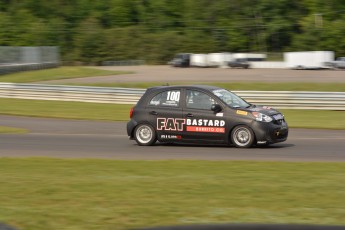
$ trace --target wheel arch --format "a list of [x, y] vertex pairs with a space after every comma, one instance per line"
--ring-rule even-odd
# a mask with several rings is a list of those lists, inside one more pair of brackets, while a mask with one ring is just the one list
[[[144, 121], [145, 122], [136, 123], [138, 124], [134, 127], [131, 135], [133, 135], [133, 137], [136, 141], [136, 136], [135, 138], [136, 133], [135, 133], [137, 129], [138, 126], [142, 125], [146, 125], [151, 127], [152, 129], [153, 134], [154, 138], [151, 140], [154, 140], [152, 144], [148, 144], [147, 145], [151, 145], [155, 143], [158, 140], [157, 135], [157, 130], [155, 128], [150, 122]], [[146, 144], [140, 144], [142, 145], [146, 145]]]
[[135, 129], [138, 125], [146, 124], [152, 126], [156, 134], [157, 132], [157, 130], [156, 130], [154, 125], [148, 121], [144, 121], [136, 122], [135, 120], [133, 127], [131, 131], [131, 137], [134, 137], [134, 133]]

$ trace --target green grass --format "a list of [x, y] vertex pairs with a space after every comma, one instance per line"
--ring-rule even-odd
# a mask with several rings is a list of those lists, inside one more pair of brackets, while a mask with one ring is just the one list
[[32, 230], [60, 230], [129, 229], [148, 226], [200, 223], [289, 223], [345, 225], [345, 163], [303, 163], [263, 162], [242, 162], [226, 161], [222, 162], [194, 161], [124, 161], [44, 159], [40, 158], [22, 159], [11, 159], [1, 158], [0, 163], [0, 220], [21, 229]]
[[11, 99], [6, 99], [0, 98], [0, 114], [39, 117], [63, 118], [70, 119], [77, 119], [100, 120], [123, 121], [129, 119], [129, 110], [133, 105], [108, 104], [94, 103], [76, 102], [54, 101], [33, 100]]
[[83, 67], [58, 67], [60, 68], [43, 69], [45, 70], [28, 71], [22, 72], [3, 75], [0, 75], [0, 82], [24, 83], [37, 82], [37, 81], [56, 80], [63, 79], [78, 78], [86, 77], [103, 76], [112, 75], [125, 74], [129, 74], [133, 72], [127, 71], [117, 71], [101, 70], [93, 68]]
[[4, 126], [0, 126], [0, 134], [7, 133], [16, 133], [14, 134], [23, 133], [27, 133], [28, 131], [29, 130], [19, 128], [9, 127]]
[[[190, 85], [201, 84], [212, 85], [231, 90], [247, 90], [270, 91], [312, 91], [341, 92], [345, 92], [345, 83], [314, 83], [300, 82], [278, 83], [274, 83], [252, 82], [228, 82], [224, 83], [218, 82], [189, 82], [178, 82], [168, 83], [171, 85]], [[84, 85], [93, 86], [114, 87], [137, 88], [149, 88], [147, 87], [166, 85], [168, 82], [137, 82], [135, 83], [105, 83], [83, 84]], [[77, 83], [72, 85], [78, 85]]]
[[307, 128], [333, 129], [345, 129], [345, 111], [325, 111], [319, 110], [321, 111], [313, 110], [282, 110], [288, 123], [290, 127]]
[[[129, 118], [129, 110], [134, 105], [105, 104], [95, 103], [74, 102], [54, 101], [29, 100], [13, 99], [0, 99], [0, 114], [9, 115], [29, 116], [38, 117], [47, 117], [58, 118], [77, 119], [103, 120], [118, 121], [127, 121]], [[345, 129], [345, 111], [334, 111], [312, 110], [282, 110], [289, 125], [289, 127], [300, 128], [313, 128], [336, 129]]]

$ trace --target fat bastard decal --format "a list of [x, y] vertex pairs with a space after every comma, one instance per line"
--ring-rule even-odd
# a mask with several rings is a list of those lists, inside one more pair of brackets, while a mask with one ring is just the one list
[[181, 119], [177, 118], [176, 119], [172, 118], [157, 118], [157, 130], [162, 130], [179, 131], [183, 131], [183, 126], [185, 123], [186, 122], [185, 119]]
[[184, 131], [184, 127], [186, 127], [185, 131], [190, 132], [200, 132], [221, 133], [225, 133], [225, 122], [224, 120], [212, 119], [185, 119], [175, 118], [177, 119], [171, 118], [157, 118], [157, 130], [178, 131]]
[[186, 119], [186, 131], [189, 132], [202, 132], [221, 133], [225, 133], [225, 127], [224, 129], [225, 123], [225, 121], [216, 119], [217, 120], [209, 119]]

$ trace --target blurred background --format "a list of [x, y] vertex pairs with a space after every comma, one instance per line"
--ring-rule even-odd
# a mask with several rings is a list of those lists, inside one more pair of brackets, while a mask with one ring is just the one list
[[79, 63], [97, 65], [105, 61], [132, 60], [143, 60], [150, 64], [164, 64], [171, 59], [177, 53], [252, 52], [267, 53], [269, 60], [282, 60], [282, 52], [293, 51], [329, 50], [335, 52], [337, 56], [345, 56], [345, 3], [341, 0], [276, 0], [254, 0], [219, 0], [215, 1], [207, 0], [157, 0], [153, 1], [145, 0], [77, 0], [73, 1], [53, 0], [49, 1], [37, 0], [0, 0], [0, 46], [60, 46], [61, 60], [67, 64]]

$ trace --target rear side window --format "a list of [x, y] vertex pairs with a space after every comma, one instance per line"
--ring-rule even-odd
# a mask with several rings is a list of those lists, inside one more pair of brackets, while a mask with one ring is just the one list
[[181, 93], [180, 90], [168, 90], [170, 91], [165, 91], [160, 93], [153, 97], [149, 103], [149, 106], [160, 106], [175, 107], [179, 107], [180, 101], [180, 97]]

